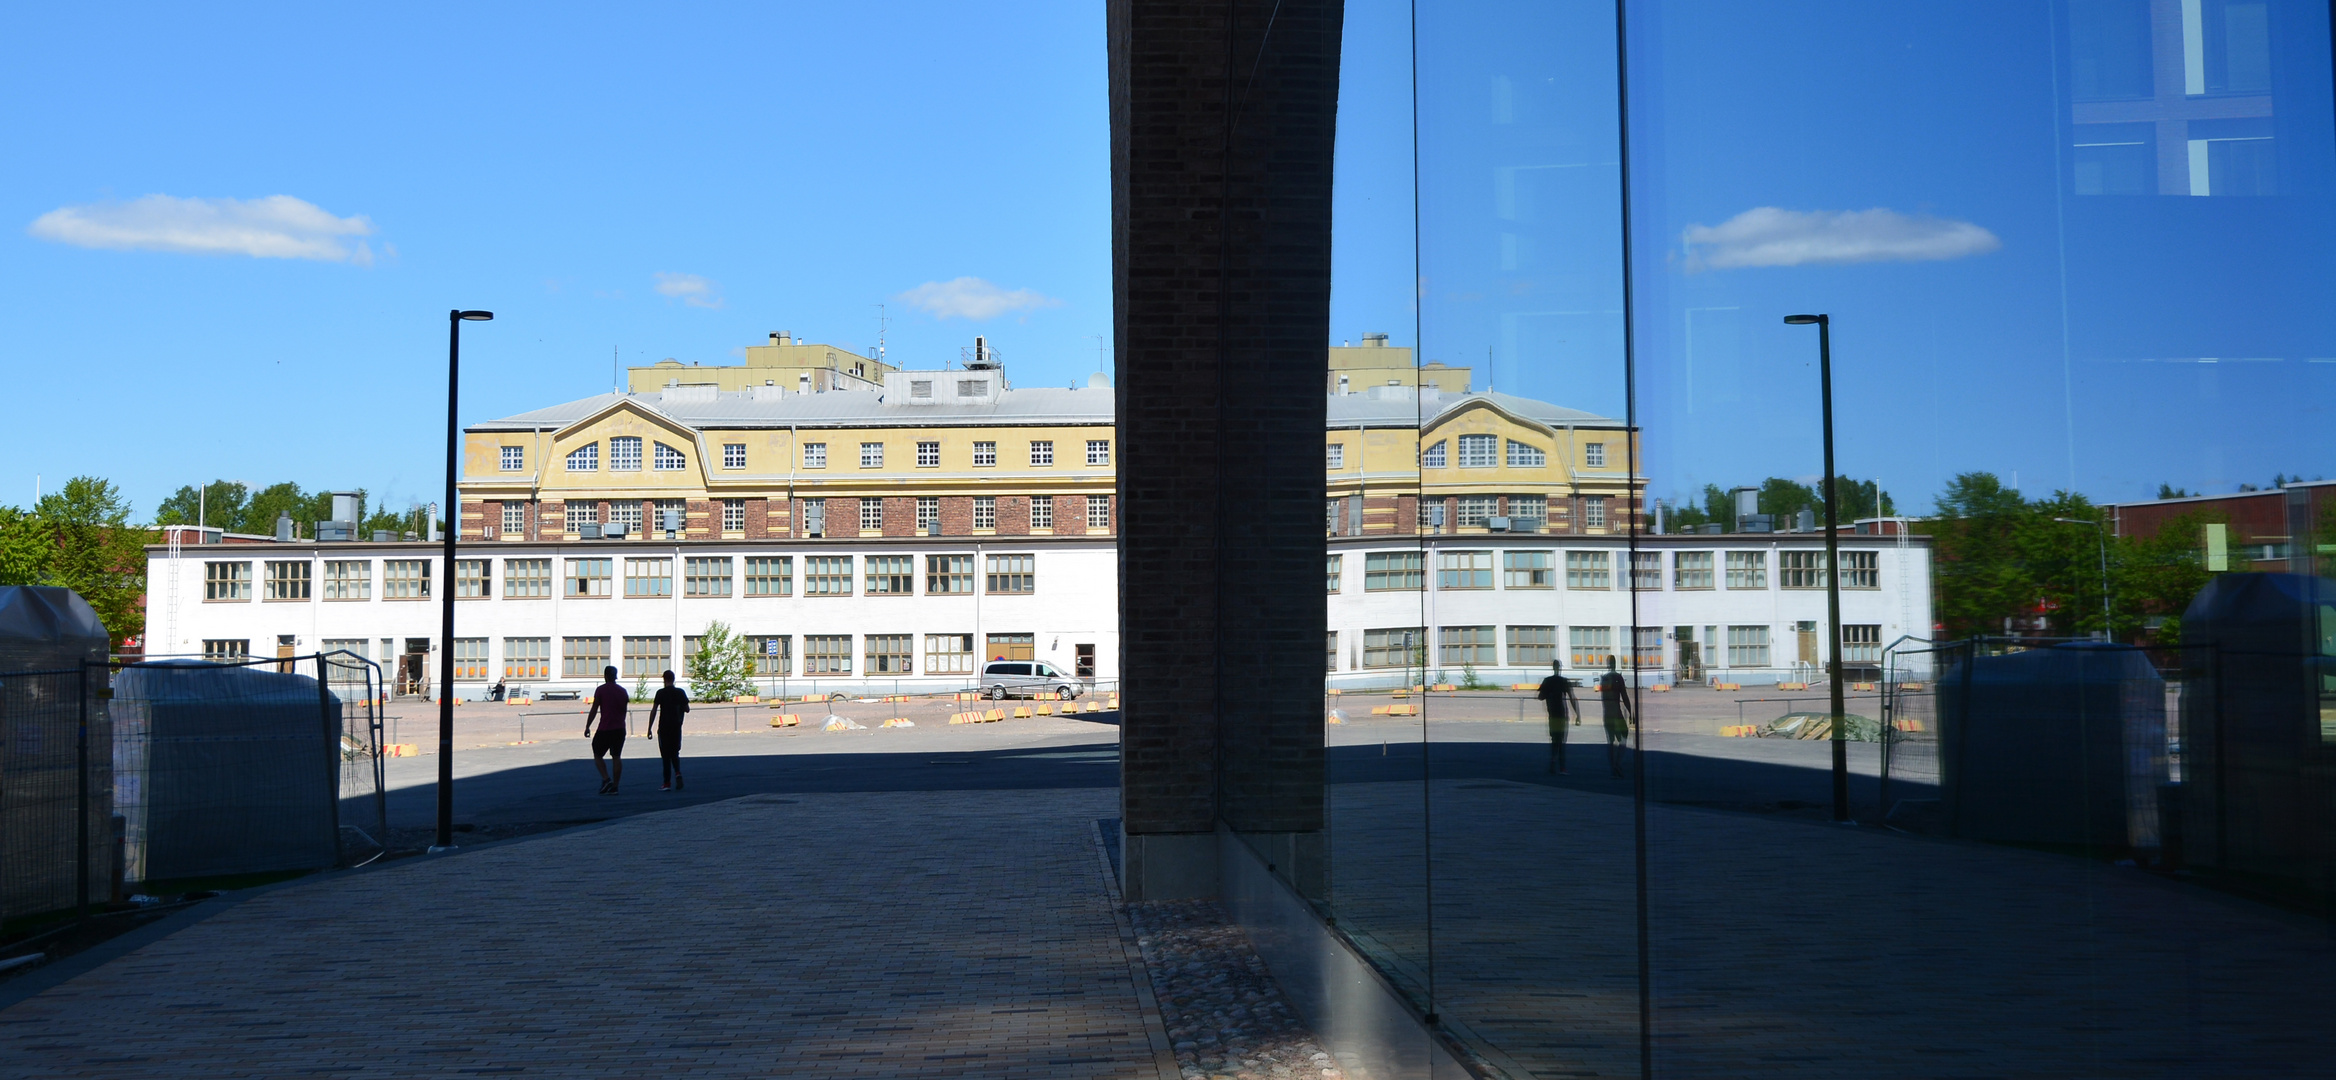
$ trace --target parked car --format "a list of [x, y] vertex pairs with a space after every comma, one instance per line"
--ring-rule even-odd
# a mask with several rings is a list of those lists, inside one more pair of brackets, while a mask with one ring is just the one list
[[1043, 661], [1004, 661], [989, 661], [983, 667], [978, 688], [993, 700], [1001, 700], [1010, 696], [1025, 697], [1051, 692], [1066, 700], [1073, 699], [1086, 692], [1087, 687], [1084, 681]]

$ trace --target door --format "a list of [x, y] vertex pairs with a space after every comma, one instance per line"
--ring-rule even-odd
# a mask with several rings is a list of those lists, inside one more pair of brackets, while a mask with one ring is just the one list
[[1802, 621], [1795, 624], [1799, 662], [1806, 665], [1815, 665], [1818, 661], [1818, 651], [1816, 625], [1813, 621]]
[[297, 638], [293, 635], [278, 635], [276, 656], [281, 660], [277, 666], [277, 670], [282, 673], [290, 673], [294, 670], [290, 659], [294, 654]]
[[1096, 674], [1096, 659], [1095, 646], [1091, 644], [1075, 644], [1075, 674], [1082, 679], [1094, 679]]
[[1004, 634], [994, 633], [988, 635], [987, 660], [1012, 660], [1021, 661], [1034, 659], [1035, 634]]

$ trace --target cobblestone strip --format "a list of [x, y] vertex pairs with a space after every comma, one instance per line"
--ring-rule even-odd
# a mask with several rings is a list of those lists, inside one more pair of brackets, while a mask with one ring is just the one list
[[1123, 905], [1135, 930], [1183, 1080], [1346, 1080], [1346, 1075], [1285, 1001], [1269, 970], [1216, 901], [1164, 901]]
[[1123, 902], [1109, 848], [1102, 835], [1103, 821], [1099, 820], [1094, 824], [1096, 853], [1099, 863], [1104, 890], [1110, 901], [1131, 980], [1142, 1006], [1159, 1076], [1163, 1080], [1177, 1080], [1181, 1073], [1153, 985], [1153, 981], [1127, 907]]

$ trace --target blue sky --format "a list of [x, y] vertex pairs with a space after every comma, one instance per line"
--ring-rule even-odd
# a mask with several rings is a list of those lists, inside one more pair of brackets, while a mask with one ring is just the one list
[[[1110, 327], [1107, 120], [1101, 4], [968, 5], [889, 3], [562, 7], [420, 4], [384, 8], [17, 5], [0, 17], [0, 132], [10, 163], [0, 179], [0, 317], [12, 380], [28, 393], [1, 435], [0, 503], [27, 502], [36, 483], [87, 472], [114, 478], [143, 513], [176, 487], [214, 477], [367, 488], [392, 498], [434, 498], [443, 464], [445, 311], [459, 305], [498, 312], [464, 333], [464, 419], [502, 415], [607, 390], [612, 359], [726, 362], [773, 330], [866, 349], [888, 304], [892, 359], [934, 367], [986, 333], [1021, 384], [1083, 382]], [[150, 249], [157, 244], [246, 246], [255, 229], [290, 258]], [[312, 209], [248, 202], [283, 195]]]

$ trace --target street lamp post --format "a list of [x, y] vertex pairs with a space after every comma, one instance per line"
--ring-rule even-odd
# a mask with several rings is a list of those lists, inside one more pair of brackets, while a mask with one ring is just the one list
[[2113, 641], [2114, 635], [2109, 576], [2106, 560], [2106, 527], [2099, 521], [2095, 520], [2055, 517], [2056, 522], [2087, 526], [2095, 528], [2099, 545], [2099, 559], [2103, 596], [2104, 627], [2103, 632], [2105, 639]]
[[1829, 314], [1798, 314], [1785, 317], [1784, 322], [1793, 325], [1817, 325], [1819, 336], [1825, 518], [1826, 580], [1829, 624], [1827, 629], [1830, 663], [1829, 685], [1831, 718], [1833, 821], [1850, 821], [1848, 777], [1846, 757], [1844, 679], [1839, 581], [1838, 534], [1838, 501], [1835, 475], [1829, 343]]
[[443, 532], [441, 588], [442, 622], [440, 641], [439, 732], [436, 839], [431, 851], [451, 850], [453, 830], [453, 776], [452, 769], [455, 660], [455, 561], [461, 514], [457, 483], [460, 455], [458, 416], [459, 334], [462, 321], [487, 321], [493, 318], [491, 311], [450, 310], [447, 440], [444, 503], [446, 526]]

